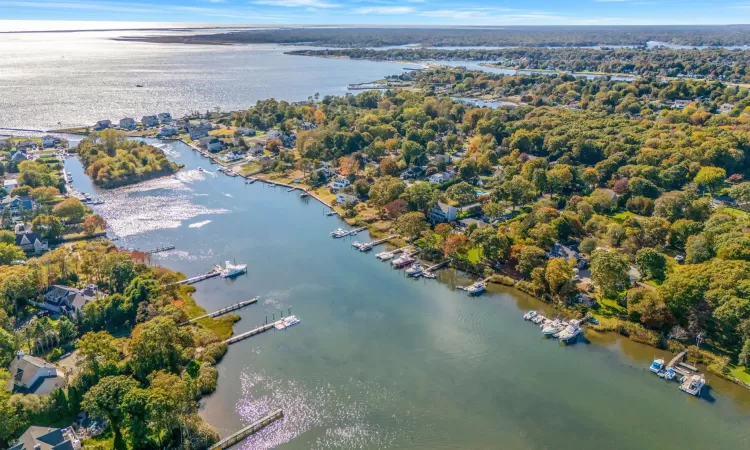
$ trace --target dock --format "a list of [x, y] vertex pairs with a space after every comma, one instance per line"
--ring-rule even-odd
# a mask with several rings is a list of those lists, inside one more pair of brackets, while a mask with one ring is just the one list
[[169, 246], [163, 246], [148, 250], [144, 253], [153, 254], [163, 252], [175, 249], [176, 248], [173, 244]]
[[440, 269], [447, 266], [452, 260], [453, 259], [448, 259], [439, 263], [429, 267], [426, 269], [428, 272], [432, 272]]
[[667, 364], [666, 369], [671, 369], [675, 372], [681, 375], [688, 377], [698, 372], [697, 368], [682, 362], [688, 350], [684, 350], [679, 353]]
[[257, 303], [259, 297], [254, 297], [254, 298], [228, 306], [219, 310], [194, 318], [184, 322], [179, 325], [183, 326], [198, 322], [199, 321], [206, 318], [214, 318], [242, 308], [248, 306], [252, 304]]
[[268, 323], [244, 333], [234, 336], [224, 341], [225, 343], [229, 345], [243, 340], [274, 328], [277, 323], [282, 323], [282, 319], [281, 319], [274, 322]]
[[220, 271], [213, 270], [204, 274], [194, 277], [183, 280], [178, 281], [174, 284], [184, 284], [191, 285], [204, 280], [215, 277], [220, 275]]
[[398, 236], [396, 235], [391, 235], [386, 237], [374, 240], [374, 241], [358, 244], [360, 245], [354, 246], [361, 252], [365, 252], [370, 250], [376, 246], [384, 243]]
[[243, 440], [249, 436], [256, 433], [262, 429], [280, 419], [284, 416], [282, 409], [278, 409], [264, 416], [238, 431], [223, 439], [209, 448], [209, 450], [222, 450], [232, 446]]

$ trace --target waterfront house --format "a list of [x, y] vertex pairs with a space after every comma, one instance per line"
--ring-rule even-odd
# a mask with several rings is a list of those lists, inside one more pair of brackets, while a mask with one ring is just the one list
[[201, 138], [206, 137], [213, 128], [210, 122], [203, 121], [196, 125], [188, 124], [186, 128], [192, 140], [197, 140]]
[[18, 186], [18, 182], [16, 178], [6, 178], [3, 182], [3, 188], [9, 193]]
[[242, 128], [242, 127], [237, 129], [237, 131], [241, 136], [250, 137], [254, 136], [256, 135], [256, 131], [255, 129], [247, 128]]
[[29, 301], [31, 304], [55, 313], [68, 313], [76, 310], [80, 311], [88, 303], [97, 299], [98, 288], [94, 285], [89, 285], [83, 289], [78, 289], [62, 285], [53, 285], [45, 292], [42, 302]]
[[79, 438], [71, 427], [68, 427], [60, 429], [43, 426], [32, 426], [27, 429], [9, 450], [81, 450], [81, 443]]
[[158, 121], [163, 124], [168, 123], [172, 121], [172, 117], [170, 113], [166, 112], [162, 112], [164, 113], [159, 113], [157, 116]]
[[38, 233], [27, 231], [15, 235], [15, 245], [25, 252], [28, 253], [33, 253], [37, 255], [41, 254], [48, 250], [49, 250], [49, 245], [47, 240], [42, 239], [41, 235]]
[[351, 183], [346, 177], [340, 176], [335, 176], [329, 185], [329, 187], [334, 193], [341, 189], [342, 189], [350, 185]]
[[162, 126], [158, 132], [158, 136], [162, 137], [166, 137], [175, 136], [178, 134], [178, 130], [176, 127], [172, 126]]
[[347, 194], [343, 193], [337, 193], [336, 197], [336, 201], [338, 204], [357, 203], [359, 202], [359, 199], [354, 195]]
[[676, 109], [681, 110], [683, 109], [691, 103], [691, 101], [689, 100], [675, 100], [674, 102], [674, 106]]
[[9, 209], [11, 213], [16, 213], [22, 210], [33, 210], [35, 205], [31, 196], [9, 196], [0, 201], [0, 211], [5, 211], [3, 210]]
[[429, 220], [433, 222], [439, 223], [443, 223], [455, 221], [457, 216], [458, 210], [457, 208], [442, 202], [437, 202], [430, 211], [428, 215]]
[[252, 156], [256, 156], [261, 155], [264, 153], [264, 147], [261, 143], [257, 142], [254, 143], [248, 146], [247, 153]]
[[23, 140], [25, 141], [21, 141], [16, 145], [16, 149], [25, 151], [33, 149], [37, 147], [37, 143], [31, 140], [27, 139]]
[[152, 115], [153, 116], [143, 116], [141, 120], [142, 125], [145, 127], [154, 127], [158, 125], [159, 125], [159, 121], [157, 117]]
[[735, 106], [734, 104], [726, 103], [725, 103], [719, 106], [719, 112], [722, 114], [728, 114], [732, 112]]
[[113, 125], [112, 124], [110, 120], [99, 120], [94, 127], [94, 130], [98, 131], [109, 128]]
[[46, 135], [41, 138], [43, 147], [48, 148], [53, 147], [62, 141], [61, 140], [61, 139], [57, 137], [50, 135]]
[[199, 146], [211, 152], [219, 152], [224, 148], [224, 144], [221, 140], [216, 137], [212, 136], [207, 136], [199, 139]]
[[229, 162], [233, 162], [239, 160], [243, 158], [243, 154], [236, 153], [233, 151], [231, 151], [221, 156], [218, 158], [222, 161], [229, 163]]
[[128, 130], [134, 130], [136, 127], [136, 123], [135, 119], [131, 118], [124, 118], [119, 121], [119, 126], [121, 129]]
[[66, 384], [66, 380], [63, 372], [54, 365], [42, 359], [29, 355], [25, 355], [23, 351], [19, 351], [11, 363], [9, 371], [10, 373], [10, 378], [6, 384], [6, 390], [15, 393], [45, 395], [58, 388], [63, 388]]

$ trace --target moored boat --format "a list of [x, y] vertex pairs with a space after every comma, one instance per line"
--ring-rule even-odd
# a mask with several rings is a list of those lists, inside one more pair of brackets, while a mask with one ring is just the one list
[[222, 278], [230, 278], [246, 273], [247, 269], [247, 264], [234, 264], [228, 261], [225, 262], [225, 267], [222, 268], [219, 264], [215, 268], [219, 273]]
[[392, 252], [388, 251], [384, 251], [377, 254], [376, 257], [377, 258], [383, 261], [389, 260], [390, 259], [394, 257], [396, 255]]
[[664, 359], [659, 358], [654, 360], [653, 361], [649, 367], [649, 370], [654, 373], [658, 373], [664, 370]]
[[531, 310], [526, 313], [523, 315], [524, 320], [530, 320], [534, 318], [537, 314], [537, 312], [533, 310]]
[[680, 390], [694, 396], [699, 396], [705, 384], [705, 377], [701, 374], [693, 374], [693, 375], [684, 377], [681, 381]]
[[464, 288], [466, 292], [467, 292], [471, 295], [478, 295], [482, 293], [486, 290], [486, 286], [483, 282], [479, 281], [478, 281], [469, 286]]
[[421, 276], [427, 279], [434, 279], [438, 276], [437, 275], [429, 271], [425, 270], [423, 270], [421, 274]]
[[391, 262], [394, 267], [400, 268], [404, 267], [414, 262], [414, 259], [410, 256], [407, 254], [405, 254], [395, 259]]
[[422, 267], [419, 263], [415, 263], [407, 269], [405, 271], [407, 275], [412, 276], [419, 276], [423, 271]]
[[571, 320], [565, 328], [557, 334], [557, 337], [563, 342], [567, 344], [575, 342], [581, 333], [581, 329], [579, 327], [579, 321], [575, 320]]

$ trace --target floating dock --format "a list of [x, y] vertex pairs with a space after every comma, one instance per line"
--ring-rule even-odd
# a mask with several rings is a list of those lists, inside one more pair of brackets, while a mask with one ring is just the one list
[[225, 438], [209, 448], [209, 450], [222, 450], [232, 446], [243, 440], [249, 436], [256, 433], [267, 426], [282, 418], [283, 418], [283, 409], [277, 409], [247, 426]]
[[163, 252], [175, 249], [176, 248], [173, 244], [169, 246], [163, 246], [152, 249], [145, 252], [145, 253], [152, 254]]
[[448, 265], [452, 260], [453, 259], [448, 259], [444, 261], [434, 265], [425, 269], [429, 272], [434, 272], [432, 271], [438, 270]]
[[194, 318], [180, 324], [180, 326], [183, 326], [198, 322], [203, 319], [217, 317], [253, 304], [257, 302], [259, 297], [254, 297], [254, 298], [228, 306], [219, 310]]
[[382, 238], [369, 242], [360, 244], [355, 246], [361, 252], [365, 252], [370, 250], [376, 246], [386, 242], [398, 236], [396, 235], [392, 235]]

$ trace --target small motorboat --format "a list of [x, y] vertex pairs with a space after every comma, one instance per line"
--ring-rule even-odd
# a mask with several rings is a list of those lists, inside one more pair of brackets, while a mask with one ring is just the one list
[[426, 270], [423, 270], [421, 274], [421, 276], [427, 279], [434, 279], [438, 276], [437, 275], [433, 273]]
[[654, 373], [658, 374], [663, 371], [665, 362], [664, 359], [659, 358], [654, 360], [653, 361], [649, 367], [649, 370]]
[[304, 191], [300, 194], [301, 199], [302, 198], [304, 198], [309, 197], [309, 193], [308, 193]]
[[392, 252], [388, 251], [384, 251], [377, 254], [376, 257], [377, 258], [383, 261], [389, 260], [390, 259], [394, 257], [396, 255]]
[[533, 310], [531, 310], [524, 314], [523, 319], [526, 320], [530, 320], [534, 318], [537, 314], [537, 312]]
[[204, 169], [201, 167], [200, 166], [197, 170], [200, 172], [204, 172]]
[[479, 281], [463, 289], [471, 295], [478, 295], [482, 293], [486, 290], [486, 287], [484, 283], [480, 281]]
[[418, 263], [414, 263], [411, 267], [407, 268], [405, 272], [409, 276], [418, 276], [422, 274], [423, 270], [422, 266]]

